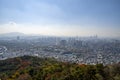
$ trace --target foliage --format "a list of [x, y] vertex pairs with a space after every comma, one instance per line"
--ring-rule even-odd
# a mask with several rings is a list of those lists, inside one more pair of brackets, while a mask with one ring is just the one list
[[105, 66], [102, 64], [91, 65], [77, 64], [73, 63], [59, 62], [54, 59], [46, 58], [41, 58], [29, 56], [22, 56], [24, 57], [10, 58], [12, 59], [2, 60], [0, 62], [0, 79], [3, 80], [120, 80], [120, 64], [107, 65]]

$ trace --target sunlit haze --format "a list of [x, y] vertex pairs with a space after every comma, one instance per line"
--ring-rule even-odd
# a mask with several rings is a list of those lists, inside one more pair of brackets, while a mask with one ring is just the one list
[[12, 32], [19, 32], [27, 34], [36, 34], [45, 35], [64, 36], [89, 36], [96, 35], [106, 37], [120, 37], [120, 4], [120, 0], [0, 0], [0, 34]]

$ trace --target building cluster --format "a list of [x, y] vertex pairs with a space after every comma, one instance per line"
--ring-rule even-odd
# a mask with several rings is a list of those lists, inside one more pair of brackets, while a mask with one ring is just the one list
[[54, 58], [59, 61], [68, 62], [76, 63], [81, 64], [94, 64], [92, 65], [99, 63], [108, 64], [119, 63], [120, 61], [120, 40], [116, 39], [101, 39], [96, 37], [90, 38], [92, 37], [87, 38], [75, 37], [67, 38], [69, 37], [31, 37], [21, 38], [17, 36], [17, 39], [0, 39], [0, 60], [7, 59], [7, 58], [11, 58], [19, 56], [29, 55], [32, 56], [36, 56], [44, 58]]

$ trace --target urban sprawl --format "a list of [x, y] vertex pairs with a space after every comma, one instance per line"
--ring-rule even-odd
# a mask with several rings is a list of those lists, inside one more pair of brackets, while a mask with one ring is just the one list
[[15, 57], [27, 55], [33, 56], [37, 56], [43, 58], [54, 58], [59, 61], [65, 62], [69, 62], [81, 64], [96, 64], [100, 63], [105, 64], [103, 65], [110, 64], [119, 63], [120, 61], [120, 41], [119, 39], [101, 38], [96, 37], [98, 36], [88, 37], [60, 37], [42, 36], [16, 36], [12, 37], [8, 37], [0, 38], [0, 60], [2, 60]]

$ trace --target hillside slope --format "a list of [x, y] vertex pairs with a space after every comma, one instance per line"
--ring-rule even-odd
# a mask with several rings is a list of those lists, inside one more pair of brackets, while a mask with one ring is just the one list
[[102, 64], [92, 65], [88, 65], [80, 64], [82, 65], [71, 63], [69, 63], [59, 62], [53, 59], [44, 58], [46, 59], [36, 57], [28, 56], [24, 56], [22, 57], [18, 57], [5, 60], [1, 60], [0, 63], [0, 79], [3, 80], [120, 80], [120, 64], [118, 64], [103, 66]]

